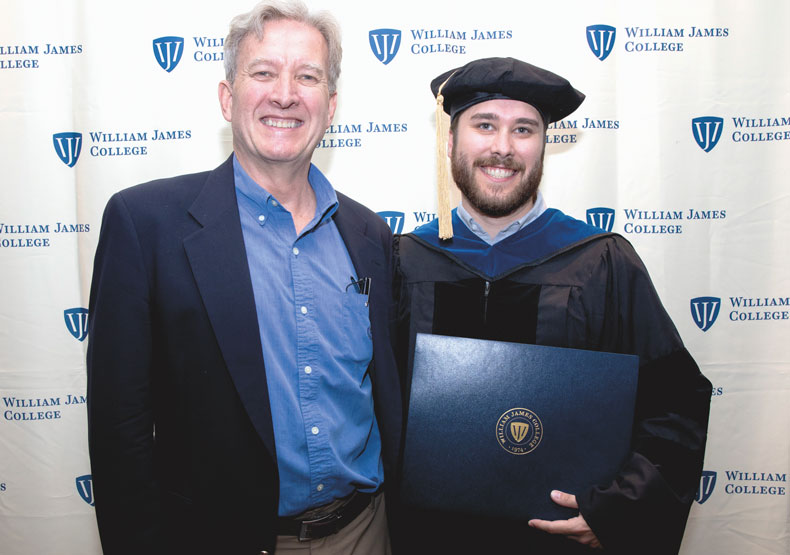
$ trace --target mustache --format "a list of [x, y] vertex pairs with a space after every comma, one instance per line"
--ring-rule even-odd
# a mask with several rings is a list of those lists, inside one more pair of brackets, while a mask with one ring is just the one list
[[493, 166], [499, 167], [520, 172], [524, 171], [526, 167], [525, 165], [516, 161], [511, 157], [488, 156], [488, 157], [476, 159], [473, 164], [474, 167]]

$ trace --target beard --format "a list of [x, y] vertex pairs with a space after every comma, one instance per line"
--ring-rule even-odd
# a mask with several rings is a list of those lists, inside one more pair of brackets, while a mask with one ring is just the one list
[[502, 158], [495, 156], [477, 159], [473, 163], [469, 162], [468, 157], [453, 150], [451, 161], [452, 176], [461, 193], [480, 214], [493, 218], [500, 218], [513, 214], [530, 201], [534, 201], [542, 178], [543, 164], [543, 152], [512, 191], [505, 195], [492, 194], [477, 184], [475, 168], [486, 166], [494, 166], [524, 172], [525, 166], [509, 157]]

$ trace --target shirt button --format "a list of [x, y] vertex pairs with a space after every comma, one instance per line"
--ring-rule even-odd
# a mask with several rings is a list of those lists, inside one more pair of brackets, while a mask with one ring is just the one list
[[313, 435], [317, 435], [319, 433], [319, 429], [317, 426], [313, 426], [311, 429], [311, 431]]
[[316, 488], [316, 490], [320, 492], [321, 491], [324, 489], [324, 485], [323, 484], [319, 484]]
[[300, 309], [300, 310], [303, 315], [308, 313], [307, 307], [303, 306]]
[[271, 201], [273, 206], [276, 207], [278, 206], [278, 202], [275, 200], [273, 200]]
[[294, 255], [298, 255], [300, 251], [299, 250], [297, 247], [294, 247], [292, 250], [292, 251]]
[[258, 218], [259, 222], [264, 222], [265, 220], [265, 216], [260, 214]]
[[312, 373], [312, 369], [311, 366], [307, 366], [304, 368], [304, 372], [307, 374], [311, 374]]

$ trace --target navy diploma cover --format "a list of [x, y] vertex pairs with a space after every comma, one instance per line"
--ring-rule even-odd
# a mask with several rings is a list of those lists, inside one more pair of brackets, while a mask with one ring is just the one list
[[573, 349], [424, 334], [417, 334], [405, 445], [402, 496], [407, 504], [429, 509], [519, 519], [567, 519], [579, 513], [552, 503], [549, 491], [555, 489], [575, 494], [597, 484], [608, 484], [615, 476], [630, 449], [639, 360], [637, 356]]

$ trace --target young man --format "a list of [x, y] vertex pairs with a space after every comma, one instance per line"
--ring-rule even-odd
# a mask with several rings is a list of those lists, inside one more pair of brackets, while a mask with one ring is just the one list
[[96, 255], [90, 302], [91, 324], [88, 363], [89, 438], [98, 525], [105, 554], [202, 553], [222, 554], [315, 553], [384, 554], [390, 552], [381, 488], [398, 455], [401, 424], [401, 397], [389, 332], [393, 304], [391, 292], [391, 233], [381, 218], [335, 190], [311, 161], [314, 149], [334, 116], [341, 55], [339, 29], [328, 14], [310, 15], [301, 3], [262, 4], [233, 20], [225, 46], [226, 79], [219, 84], [220, 108], [233, 130], [233, 155], [214, 171], [151, 182], [117, 193], [108, 202]]
[[547, 126], [573, 112], [585, 98], [568, 81], [548, 71], [511, 58], [480, 59], [437, 77], [431, 84], [434, 95], [443, 95], [443, 108], [452, 117], [449, 140], [452, 174], [463, 198], [451, 217], [452, 232], [439, 237], [442, 221], [433, 222], [399, 238], [401, 353], [407, 373], [404, 382], [409, 388], [416, 333], [424, 333], [546, 345], [639, 355], [640, 364], [632, 449], [614, 481], [574, 492], [551, 492], [556, 504], [580, 510], [578, 516], [568, 520], [521, 523], [452, 514], [407, 510], [407, 528], [421, 529], [422, 539], [412, 542], [411, 553], [573, 553], [601, 547], [609, 553], [677, 553], [702, 468], [711, 388], [682, 343], [656, 292], [642, 263], [627, 240], [569, 217], [558, 210], [547, 208], [539, 190]]

